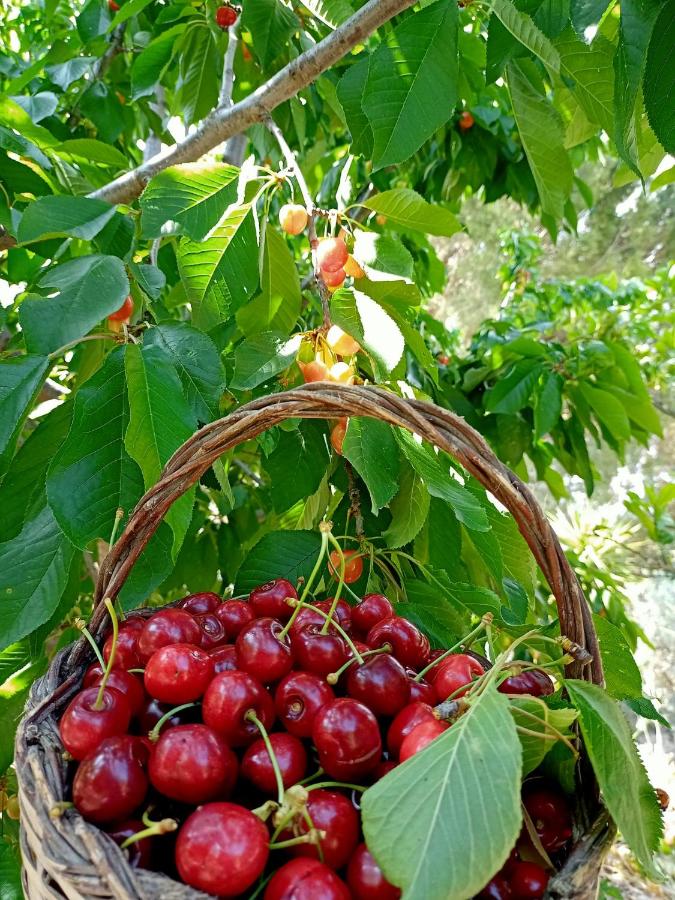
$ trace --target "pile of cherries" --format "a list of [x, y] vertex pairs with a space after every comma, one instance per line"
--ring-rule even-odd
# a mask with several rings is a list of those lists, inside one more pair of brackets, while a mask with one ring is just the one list
[[[118, 626], [112, 605], [106, 601], [114, 625], [99, 661], [88, 668], [82, 689], [71, 699], [60, 720], [60, 738], [75, 767], [71, 803], [84, 818], [101, 827], [123, 848], [132, 866], [161, 870], [195, 888], [221, 897], [246, 896], [264, 884], [256, 895], [273, 900], [396, 900], [401, 892], [388, 882], [360, 836], [360, 792], [450, 728], [448, 698], [459, 698], [486, 669], [474, 655], [431, 649], [426, 635], [396, 611], [385, 595], [367, 594], [355, 607], [336, 599], [302, 603], [292, 583], [280, 578], [253, 590], [247, 599], [222, 599], [214, 593], [197, 593], [149, 615], [131, 614]], [[570, 819], [561, 794], [539, 787], [523, 796], [542, 847], [560, 853], [571, 836]], [[549, 876], [543, 867], [516, 853], [479, 896], [497, 898], [541, 898]], [[530, 670], [508, 677], [499, 687], [508, 694], [551, 694], [553, 681], [542, 670]]]

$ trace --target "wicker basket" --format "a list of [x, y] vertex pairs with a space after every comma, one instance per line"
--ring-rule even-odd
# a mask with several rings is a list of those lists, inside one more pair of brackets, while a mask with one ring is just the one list
[[[99, 641], [103, 636], [107, 619], [102, 597], [116, 598], [133, 565], [173, 502], [189, 489], [223, 453], [288, 418], [372, 417], [410, 430], [450, 454], [512, 513], [555, 597], [562, 633], [581, 649], [566, 671], [569, 676], [602, 684], [602, 667], [589, 608], [577, 579], [551, 527], [529, 489], [495, 457], [481, 436], [459, 417], [432, 404], [402, 398], [379, 388], [318, 383], [253, 401], [200, 430], [177, 451], [166, 466], [158, 483], [138, 502], [123, 533], [102, 564], [95, 594], [96, 609], [89, 628]], [[57, 655], [45, 676], [34, 683], [16, 739], [16, 767], [19, 784], [24, 890], [28, 900], [60, 898], [118, 898], [122, 900], [184, 900], [206, 896], [157, 873], [131, 869], [117, 844], [71, 809], [55, 817], [54, 810], [67, 793], [68, 773], [58, 733], [58, 719], [65, 705], [78, 689], [93, 654], [83, 638]], [[579, 788], [575, 814], [575, 844], [563, 870], [551, 878], [547, 897], [589, 900], [596, 896], [601, 861], [614, 836], [613, 825], [597, 799], [597, 788], [588, 766], [579, 765]]]

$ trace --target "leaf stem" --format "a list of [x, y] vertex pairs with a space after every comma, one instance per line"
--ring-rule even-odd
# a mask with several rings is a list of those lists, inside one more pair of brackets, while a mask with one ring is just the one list
[[119, 343], [119, 336], [116, 334], [103, 332], [105, 333], [99, 333], [87, 335], [76, 339], [67, 343], [51, 353], [48, 358], [51, 362], [57, 359], [67, 351], [81, 343], [96, 340], [113, 340]]

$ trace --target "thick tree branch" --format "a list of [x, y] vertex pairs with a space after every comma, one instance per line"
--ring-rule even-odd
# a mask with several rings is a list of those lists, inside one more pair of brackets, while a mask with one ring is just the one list
[[243, 100], [229, 107], [217, 107], [195, 130], [182, 141], [89, 195], [113, 204], [130, 202], [139, 195], [152, 177], [170, 166], [197, 160], [218, 145], [234, 135], [242, 133], [252, 125], [264, 121], [274, 109], [314, 81], [319, 75], [341, 59], [354, 47], [363, 41], [380, 26], [413, 4], [416, 0], [369, 0], [366, 4], [331, 34], [276, 73], [271, 79]]

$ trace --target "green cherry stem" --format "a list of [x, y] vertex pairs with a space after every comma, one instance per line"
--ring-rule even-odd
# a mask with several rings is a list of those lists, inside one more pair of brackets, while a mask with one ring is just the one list
[[299, 604], [303, 604], [320, 570], [328, 545], [330, 531], [332, 526], [330, 522], [321, 522], [319, 526], [321, 534], [321, 546], [313, 569], [301, 595], [299, 603], [294, 610], [289, 620], [284, 627], [279, 635], [279, 639], [282, 640], [287, 636], [302, 606]]
[[161, 729], [165, 723], [177, 713], [185, 709], [193, 707], [198, 704], [195, 702], [190, 702], [175, 707], [166, 712], [157, 722], [148, 734], [148, 738], [153, 742], [157, 742], [159, 738]]
[[[353, 663], [357, 662], [356, 657], [350, 657], [339, 669], [334, 672], [330, 673], [326, 676], [326, 680], [329, 684], [333, 685], [337, 683], [340, 677]], [[390, 644], [385, 643], [382, 647], [365, 651], [361, 655], [363, 660], [372, 656], [384, 653], [392, 653], [392, 648]]]
[[305, 844], [319, 845], [321, 840], [325, 838], [325, 831], [313, 829], [302, 835], [287, 840], [268, 844], [271, 850], [283, 849]]
[[479, 624], [471, 632], [429, 664], [417, 674], [413, 680], [417, 682], [421, 681], [427, 672], [444, 660], [447, 657], [463, 646], [468, 645], [487, 627], [492, 623], [493, 617], [492, 613], [486, 613]]
[[358, 792], [364, 792], [368, 789], [364, 786], [350, 783], [344, 783], [337, 781], [326, 781], [307, 786], [307, 790], [309, 791], [317, 789], [330, 788], [341, 788], [354, 790]]
[[[336, 619], [331, 623], [337, 632], [345, 641], [352, 652], [355, 659], [362, 665], [364, 661], [363, 657], [359, 652], [349, 636], [339, 624]], [[290, 601], [299, 609], [303, 607], [310, 608], [328, 621], [330, 618], [329, 614], [315, 606], [298, 601]]]
[[124, 509], [118, 508], [116, 511], [113, 525], [109, 541], [108, 543], [110, 548], [114, 544], [119, 526], [124, 515]]
[[85, 625], [83, 621], [79, 620], [75, 624], [89, 643], [101, 667], [102, 671], [105, 671], [106, 665], [100, 650], [95, 640]]
[[169, 833], [177, 830], [179, 824], [175, 819], [167, 818], [151, 824], [146, 828], [139, 831], [128, 837], [120, 846], [121, 849], [125, 849], [134, 843], [146, 838]]
[[104, 691], [115, 661], [119, 629], [117, 616], [112, 601], [107, 596], [103, 601], [111, 619], [113, 632], [113, 638], [109, 658], [99, 688], [98, 694], [94, 705], [94, 709], [99, 710], [103, 707], [103, 701]]
[[327, 634], [330, 625], [336, 610], [345, 581], [345, 557], [342, 549], [332, 533], [329, 533], [328, 537], [331, 544], [339, 555], [339, 580], [329, 612], [328, 617], [324, 623], [321, 630], [320, 634]]
[[277, 801], [280, 807], [284, 801], [284, 790], [283, 778], [279, 766], [278, 761], [270, 740], [267, 730], [256, 714], [254, 710], [250, 708], [245, 715], [245, 718], [253, 723], [259, 730], [269, 756], [274, 773], [277, 786]]

